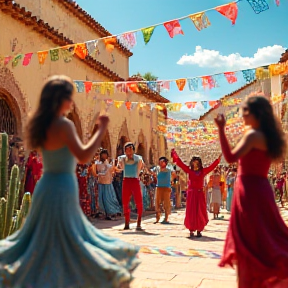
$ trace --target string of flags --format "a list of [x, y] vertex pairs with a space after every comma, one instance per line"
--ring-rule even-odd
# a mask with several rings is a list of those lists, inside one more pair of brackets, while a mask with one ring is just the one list
[[[197, 120], [185, 121], [181, 121], [174, 119], [169, 118], [165, 123], [159, 121], [157, 129], [153, 132], [162, 135], [165, 137], [167, 141], [172, 143], [176, 146], [183, 145], [193, 145], [198, 147], [210, 145], [218, 141], [218, 130], [214, 122], [214, 121]], [[243, 134], [245, 127], [243, 122], [239, 114], [239, 107], [234, 107], [229, 110], [224, 112], [226, 119], [226, 133], [227, 137], [231, 139], [232, 143], [236, 139]], [[281, 102], [284, 103], [287, 99], [286, 94], [280, 95], [272, 95], [270, 100], [272, 104], [276, 104]], [[229, 101], [232, 99], [220, 99], [224, 105], [223, 101]]]
[[[47, 50], [14, 55], [1, 56], [0, 61], [7, 65], [11, 62], [14, 69], [22, 60], [22, 66], [28, 66], [30, 63], [33, 56], [37, 54], [38, 61], [40, 65], [44, 64], [48, 57], [52, 61], [58, 61], [61, 57], [66, 64], [72, 61], [74, 55], [76, 55], [81, 59], [85, 59], [88, 55], [95, 59], [100, 53], [98, 46], [98, 42], [102, 40], [108, 52], [112, 52], [114, 49], [117, 43], [121, 44], [128, 49], [132, 49], [137, 43], [137, 32], [141, 32], [146, 45], [150, 41], [156, 27], [160, 26], [164, 26], [170, 38], [174, 38], [178, 34], [184, 35], [180, 22], [181, 21], [189, 18], [192, 22], [197, 30], [200, 31], [212, 25], [206, 14], [206, 12], [214, 10], [230, 20], [233, 26], [235, 24], [238, 14], [238, 6], [236, 5], [240, 0], [219, 6], [172, 20], [142, 28], [122, 33], [91, 40], [81, 43], [72, 44]], [[270, 8], [265, 0], [247, 0], [256, 14], [260, 13]], [[112, 53], [112, 58], [111, 63], [116, 62]], [[280, 4], [280, 0], [275, 0], [278, 7]]]
[[288, 74], [288, 60], [283, 63], [272, 64], [255, 68], [219, 73], [207, 76], [199, 76], [191, 78], [185, 78], [164, 80], [148, 81], [142, 80], [138, 81], [137, 80], [121, 82], [106, 82], [79, 80], [74, 80], [75, 85], [78, 93], [86, 93], [93, 92], [105, 95], [111, 95], [117, 92], [124, 93], [130, 92], [139, 93], [141, 88], [145, 88], [159, 93], [169, 91], [173, 82], [176, 85], [179, 91], [183, 91], [187, 85], [190, 91], [197, 91], [201, 88], [206, 89], [211, 89], [219, 87], [219, 82], [223, 79], [227, 81], [227, 83], [232, 84], [238, 81], [241, 73], [247, 84], [257, 80], [264, 80], [274, 76]]

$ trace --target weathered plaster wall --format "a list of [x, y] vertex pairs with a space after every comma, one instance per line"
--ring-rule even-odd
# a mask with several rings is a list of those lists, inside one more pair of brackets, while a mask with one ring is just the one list
[[[51, 26], [58, 30], [75, 43], [79, 43], [100, 38], [100, 35], [96, 33], [93, 29], [86, 25], [81, 20], [77, 18], [57, 0], [18, 0], [17, 3], [24, 7], [34, 15], [46, 22]], [[125, 79], [129, 78], [129, 66], [128, 57], [119, 49], [114, 49], [112, 53], [115, 59], [114, 63], [111, 53], [106, 51], [103, 41], [99, 41], [99, 54], [96, 59], [99, 61], [111, 70], [115, 72], [121, 77]]]

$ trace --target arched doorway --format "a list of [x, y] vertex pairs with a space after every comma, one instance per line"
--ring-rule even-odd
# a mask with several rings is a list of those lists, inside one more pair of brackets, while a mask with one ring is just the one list
[[129, 141], [129, 139], [125, 136], [121, 136], [119, 140], [118, 140], [116, 153], [116, 157], [123, 155], [125, 153], [124, 148], [125, 143]]
[[5, 98], [3, 94], [0, 94], [0, 132], [5, 132], [9, 135], [17, 135], [17, 122], [16, 117], [13, 112]]
[[67, 115], [67, 118], [73, 122], [76, 128], [77, 133], [79, 137], [82, 141], [83, 138], [81, 137], [83, 136], [82, 133], [81, 123], [78, 113], [76, 112], [76, 108], [74, 107], [72, 111]]
[[[103, 139], [101, 142], [101, 148], [106, 149], [107, 149], [110, 156], [111, 156], [111, 145], [109, 131], [107, 130]], [[98, 124], [96, 124], [93, 129], [91, 136], [92, 138], [92, 134], [93, 135], [97, 132], [98, 128]]]
[[146, 162], [147, 158], [146, 151], [146, 142], [144, 134], [142, 130], [141, 128], [141, 130], [138, 137], [138, 145], [136, 153], [137, 154], [141, 156], [142, 156], [143, 160]]
[[122, 125], [119, 133], [117, 145], [116, 150], [116, 157], [117, 157], [124, 154], [124, 147], [125, 143], [129, 141], [128, 127], [127, 124], [126, 119], [125, 119]]

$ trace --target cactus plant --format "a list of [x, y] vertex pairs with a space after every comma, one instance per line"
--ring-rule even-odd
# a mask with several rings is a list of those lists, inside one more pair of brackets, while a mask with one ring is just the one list
[[6, 204], [7, 202], [5, 198], [3, 196], [0, 200], [0, 239], [3, 239], [4, 238], [3, 235], [5, 225], [6, 209]]
[[8, 191], [7, 189], [8, 169], [8, 135], [4, 133], [0, 133], [0, 198], [0, 239], [5, 238], [13, 233], [20, 228], [24, 218], [27, 216], [31, 202], [31, 196], [29, 192], [25, 192], [22, 202], [20, 210], [18, 210], [19, 205], [18, 202], [19, 192], [21, 184], [19, 180], [19, 169], [17, 165], [13, 165], [11, 172]]
[[1, 133], [0, 136], [0, 197], [6, 197], [6, 191], [8, 180], [8, 167], [7, 163], [8, 157], [8, 150], [9, 152], [8, 145], [8, 135], [5, 133]]
[[19, 169], [17, 165], [12, 166], [11, 175], [9, 183], [9, 191], [7, 199], [7, 202], [6, 207], [7, 205], [6, 212], [5, 223], [4, 234], [4, 238], [5, 238], [9, 235], [10, 229], [10, 227], [12, 223], [12, 219], [14, 211], [16, 195], [17, 193], [17, 189], [19, 181]]
[[28, 192], [26, 192], [23, 197], [21, 206], [20, 211], [17, 218], [16, 229], [16, 230], [20, 229], [22, 224], [23, 220], [27, 215], [28, 214], [31, 203], [31, 194]]

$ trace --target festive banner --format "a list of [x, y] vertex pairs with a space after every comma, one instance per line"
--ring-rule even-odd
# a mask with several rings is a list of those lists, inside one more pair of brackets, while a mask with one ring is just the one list
[[231, 84], [237, 82], [237, 78], [235, 74], [235, 72], [225, 72], [224, 75], [226, 78], [229, 84]]
[[141, 29], [143, 36], [143, 38], [146, 45], [150, 40], [153, 33], [155, 29], [155, 25], [154, 27], [150, 27]]
[[250, 5], [256, 14], [258, 14], [269, 9], [269, 5], [267, 4], [266, 0], [247, 0]]
[[194, 24], [197, 30], [200, 31], [210, 26], [211, 24], [208, 18], [204, 12], [203, 13], [193, 14], [195, 15], [190, 15], [190, 18]]
[[169, 34], [169, 35], [172, 39], [175, 35], [180, 34], [184, 35], [184, 32], [182, 31], [181, 26], [178, 20], [174, 20], [169, 22], [164, 23], [164, 25], [166, 29]]
[[33, 53], [28, 53], [24, 55], [24, 58], [22, 64], [24, 66], [28, 66], [30, 63]]
[[215, 10], [217, 11], [232, 21], [233, 26], [234, 25], [236, 21], [238, 12], [238, 7], [236, 3], [234, 2], [235, 3], [230, 3], [226, 5], [218, 7]]
[[177, 79], [176, 82], [177, 85], [179, 90], [182, 91], [183, 91], [184, 88], [186, 84], [186, 79]]

